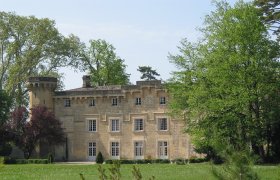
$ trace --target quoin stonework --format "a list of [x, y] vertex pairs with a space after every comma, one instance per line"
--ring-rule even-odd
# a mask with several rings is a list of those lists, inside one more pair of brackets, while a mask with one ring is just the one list
[[[61, 122], [66, 135], [65, 143], [52, 149], [55, 156], [56, 160], [83, 161], [94, 161], [98, 152], [102, 153], [105, 159], [165, 159], [188, 158], [198, 155], [194, 151], [189, 139], [188, 135], [184, 133], [185, 121], [173, 118], [169, 116], [167, 108], [169, 98], [167, 90], [165, 89], [160, 80], [146, 81], [137, 81], [135, 85], [117, 85], [90, 87], [90, 76], [83, 76], [83, 80], [82, 87], [74, 89], [62, 91], [55, 91], [57, 84], [57, 79], [50, 77], [30, 77], [28, 83], [30, 99], [30, 108], [39, 105], [43, 105], [49, 108]], [[40, 150], [43, 151], [43, 145]]]

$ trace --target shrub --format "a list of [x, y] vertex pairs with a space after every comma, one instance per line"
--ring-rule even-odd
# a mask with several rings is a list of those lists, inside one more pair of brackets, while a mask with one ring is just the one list
[[109, 159], [107, 160], [105, 160], [105, 164], [113, 164], [113, 160]]
[[6, 143], [2, 144], [0, 146], [0, 156], [9, 156], [11, 154], [12, 150], [12, 146], [10, 144]]
[[168, 159], [156, 159], [151, 161], [153, 162], [151, 163], [160, 163], [165, 164], [166, 163], [170, 163], [170, 160]]
[[205, 158], [190, 158], [189, 161], [191, 163], [199, 163], [209, 161]]
[[49, 160], [47, 159], [15, 159], [7, 157], [6, 156], [4, 160], [5, 164], [48, 164]]
[[132, 173], [135, 180], [141, 180], [142, 179], [142, 175], [140, 169], [134, 165], [133, 166]]
[[50, 154], [49, 152], [48, 157], [48, 163], [53, 163], [54, 162], [54, 158], [51, 152]]
[[179, 165], [184, 165], [188, 163], [188, 160], [186, 159], [181, 158], [177, 158], [177, 159], [172, 160], [173, 163]]
[[100, 151], [97, 155], [96, 160], [97, 165], [98, 164], [102, 164], [104, 161], [104, 160], [103, 156], [101, 152]]
[[4, 158], [4, 164], [16, 164], [16, 160], [10, 157], [6, 156]]

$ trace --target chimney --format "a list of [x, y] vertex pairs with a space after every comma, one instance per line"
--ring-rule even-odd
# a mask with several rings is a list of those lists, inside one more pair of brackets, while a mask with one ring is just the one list
[[82, 79], [83, 79], [83, 86], [82, 87], [84, 88], [91, 87], [90, 82], [90, 76], [88, 75], [84, 75]]

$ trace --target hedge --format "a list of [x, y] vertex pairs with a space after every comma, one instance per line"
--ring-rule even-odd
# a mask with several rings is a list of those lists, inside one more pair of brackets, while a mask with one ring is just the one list
[[164, 164], [171, 163], [171, 162], [175, 164], [182, 165], [190, 163], [199, 163], [208, 161], [207, 159], [203, 158], [194, 158], [188, 159], [178, 158], [173, 160], [165, 159], [149, 159], [131, 160], [113, 160], [111, 159], [105, 160], [105, 164], [113, 164], [114, 161], [118, 161], [122, 164]]
[[48, 164], [49, 162], [49, 160], [47, 159], [14, 159], [9, 157], [5, 157], [4, 160], [4, 164]]

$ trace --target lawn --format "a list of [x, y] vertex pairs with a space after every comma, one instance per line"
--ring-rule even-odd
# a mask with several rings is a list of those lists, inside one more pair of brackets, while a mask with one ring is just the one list
[[[43, 180], [75, 180], [80, 179], [79, 173], [83, 173], [86, 180], [91, 179], [98, 179], [97, 165], [80, 165], [58, 164], [44, 164], [40, 165], [34, 164], [27, 164], [23, 165], [7, 165], [0, 169], [0, 179], [3, 180], [7, 179], [8, 180], [18, 179], [19, 180], [30, 179], [34, 180], [38, 179]], [[204, 163], [199, 164], [180, 165], [170, 164], [145, 164], [137, 165], [140, 169], [144, 180], [148, 179], [152, 176], [155, 176], [155, 179], [164, 180], [179, 180], [186, 179], [190, 180], [193, 179], [197, 180], [201, 179], [205, 180], [210, 179], [215, 179], [211, 173], [211, 165]], [[280, 166], [254, 166], [254, 169], [258, 174], [261, 179], [276, 179], [280, 180]], [[131, 171], [132, 169], [132, 165], [126, 165], [122, 164], [121, 169], [122, 179], [127, 180], [133, 179]], [[106, 168], [110, 167], [110, 165], [102, 165]]]

